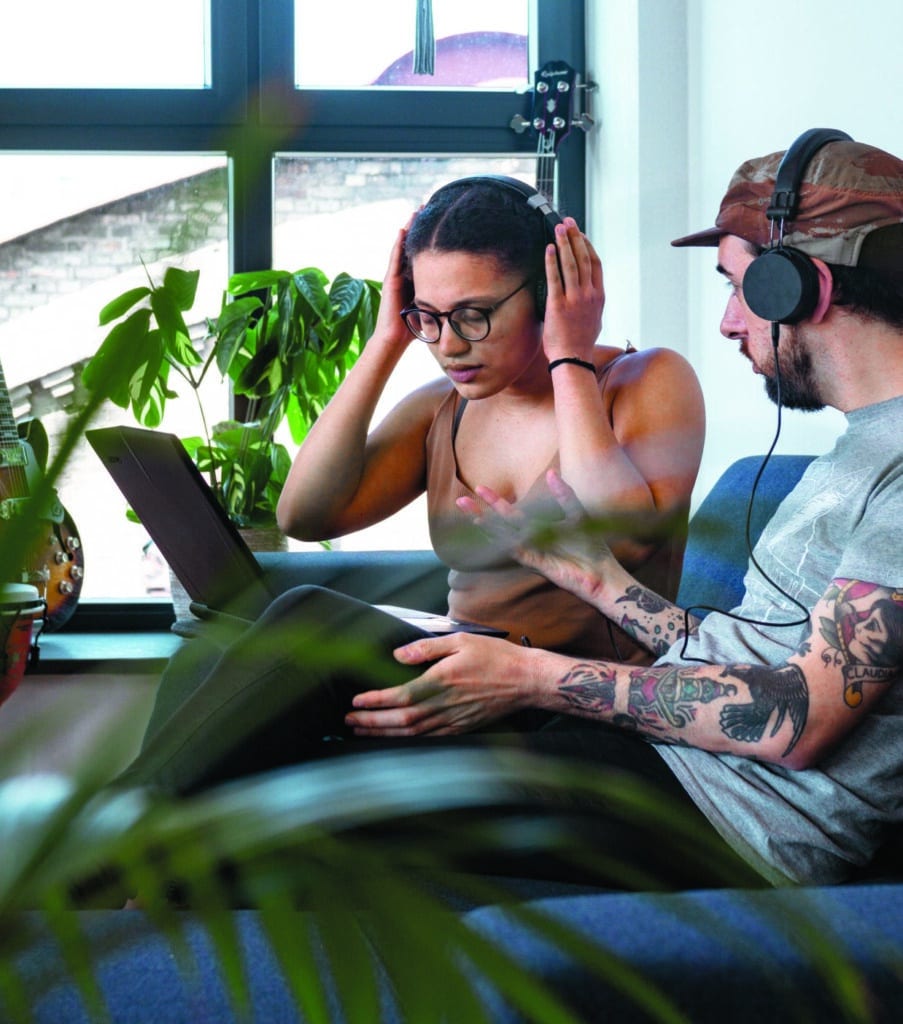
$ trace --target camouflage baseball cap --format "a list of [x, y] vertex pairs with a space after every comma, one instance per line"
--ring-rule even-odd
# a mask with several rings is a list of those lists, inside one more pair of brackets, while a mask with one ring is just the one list
[[[853, 141], [834, 141], [817, 151], [805, 169], [800, 190], [799, 208], [794, 220], [784, 223], [784, 244], [835, 265], [866, 266], [892, 273], [903, 273], [903, 160], [874, 147]], [[738, 236], [761, 248], [770, 246], [772, 223], [766, 216], [783, 151], [745, 162], [734, 174], [713, 227], [672, 241], [672, 246], [715, 246], [725, 233]]]

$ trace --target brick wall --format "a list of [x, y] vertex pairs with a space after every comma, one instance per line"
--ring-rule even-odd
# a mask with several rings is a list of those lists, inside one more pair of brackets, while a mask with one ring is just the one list
[[[183, 256], [190, 266], [192, 253], [228, 237], [227, 171], [224, 166], [165, 184], [97, 206], [0, 244], [0, 325], [12, 321], [15, 317], [134, 269], [138, 265]], [[275, 215], [276, 222], [287, 223], [297, 217], [333, 213], [357, 204], [427, 195], [441, 181], [486, 170], [485, 160], [476, 156], [449, 161], [445, 158], [306, 158], [302, 156], [287, 156], [277, 159]], [[44, 413], [54, 389], [71, 395], [71, 387], [61, 388], [58, 381], [34, 380], [29, 383], [32, 392], [41, 394]], [[514, 173], [529, 167], [529, 159], [512, 158], [492, 168], [501, 173]], [[72, 380], [71, 365], [55, 368], [56, 378]]]

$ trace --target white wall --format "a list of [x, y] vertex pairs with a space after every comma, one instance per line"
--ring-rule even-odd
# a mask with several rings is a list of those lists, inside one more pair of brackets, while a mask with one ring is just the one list
[[[784, 148], [807, 127], [834, 127], [893, 152], [903, 154], [903, 122], [895, 113], [903, 88], [899, 51], [903, 30], [903, 5], [897, 0], [862, 0], [854, 6], [843, 0], [761, 0], [753, 6], [732, 0], [588, 0], [588, 75], [600, 84], [594, 100], [597, 125], [589, 137], [588, 227], [604, 259], [607, 300], [603, 339], [613, 345], [628, 337], [641, 347], [664, 344], [684, 352], [694, 364], [706, 395], [708, 422], [706, 451], [697, 493], [704, 493], [724, 466], [740, 455], [765, 451], [775, 430], [775, 410], [733, 345], [717, 332], [727, 292], [714, 271], [714, 250], [675, 250], [669, 239], [711, 224], [731, 174], [744, 159]], [[819, 414], [785, 413], [780, 452], [821, 451], [830, 446], [844, 422], [839, 413], [829, 411]]]

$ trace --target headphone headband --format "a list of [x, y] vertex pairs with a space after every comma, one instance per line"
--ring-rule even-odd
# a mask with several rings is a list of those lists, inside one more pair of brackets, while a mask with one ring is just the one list
[[[514, 192], [526, 202], [526, 206], [541, 216], [543, 221], [546, 243], [555, 243], [555, 227], [563, 221], [546, 196], [532, 185], [510, 176], [491, 174], [484, 174], [456, 179], [447, 183], [436, 190], [427, 202], [427, 206], [438, 196], [450, 189], [473, 185], [491, 185], [509, 192]], [[534, 293], [537, 311], [540, 320], [544, 319], [547, 288], [545, 276], [536, 282]]]
[[530, 184], [510, 176], [487, 174], [463, 177], [447, 183], [435, 191], [428, 202], [450, 189], [462, 186], [483, 184], [492, 185], [515, 192], [522, 197], [530, 208], [535, 210], [543, 217], [550, 240], [554, 240], [554, 227], [561, 222], [561, 217], [544, 194]]
[[[771, 200], [766, 215], [772, 225], [772, 246], [750, 263], [744, 275], [742, 286], [745, 303], [755, 315], [774, 324], [795, 324], [809, 317], [815, 309], [819, 296], [819, 276], [816, 266], [808, 256], [799, 249], [783, 246], [784, 226], [798, 215], [802, 182], [806, 169], [816, 152], [829, 143], [837, 141], [853, 141], [847, 133], [832, 129], [810, 129], [798, 137], [787, 150], [779, 164]], [[775, 222], [778, 226], [777, 240], [773, 237]]]
[[784, 154], [777, 171], [771, 202], [766, 213], [768, 220], [792, 221], [798, 211], [800, 199], [800, 188], [805, 171], [817, 151], [830, 142], [839, 141], [854, 141], [848, 134], [840, 130], [815, 128], [805, 132], [796, 139]]

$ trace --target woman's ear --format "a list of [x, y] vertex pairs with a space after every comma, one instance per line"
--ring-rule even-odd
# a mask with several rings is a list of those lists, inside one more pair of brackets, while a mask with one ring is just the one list
[[832, 304], [834, 288], [833, 276], [829, 267], [825, 262], [817, 258], [810, 258], [817, 271], [819, 294], [815, 308], [808, 320], [814, 323], [820, 323], [824, 318]]

